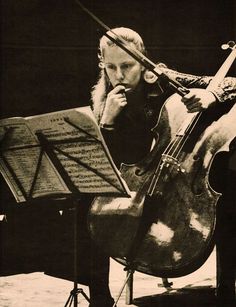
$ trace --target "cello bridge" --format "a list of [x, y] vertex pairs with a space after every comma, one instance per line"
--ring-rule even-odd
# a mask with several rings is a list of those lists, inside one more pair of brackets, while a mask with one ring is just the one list
[[161, 167], [163, 168], [164, 166], [168, 168], [168, 167], [173, 166], [175, 167], [175, 170], [183, 173], [185, 172], [185, 169], [181, 167], [181, 165], [177, 159], [172, 156], [171, 156], [167, 154], [162, 154], [162, 159], [161, 159], [163, 163]]

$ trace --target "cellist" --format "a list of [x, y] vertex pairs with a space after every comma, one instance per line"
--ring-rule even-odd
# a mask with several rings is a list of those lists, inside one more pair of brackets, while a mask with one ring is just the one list
[[[161, 108], [166, 99], [173, 93], [168, 86], [141, 65], [132, 57], [105, 36], [100, 39], [98, 58], [99, 57], [100, 76], [97, 83], [93, 88], [91, 93], [93, 110], [109, 149], [118, 168], [121, 163], [136, 163], [145, 157], [150, 150], [153, 139], [152, 129], [156, 123]], [[214, 91], [205, 90], [212, 78], [192, 75], [175, 71], [161, 63], [157, 65], [169, 76], [190, 89], [188, 94], [183, 96], [182, 100], [189, 112], [196, 112], [215, 107], [218, 104], [225, 103], [233, 105], [236, 99], [236, 78], [226, 77]], [[229, 244], [230, 240], [224, 240], [229, 235], [233, 240], [233, 225], [229, 226], [227, 216], [233, 212], [231, 200], [235, 189], [227, 190], [226, 195], [220, 200], [228, 205], [221, 205], [222, 211], [226, 208], [226, 212], [220, 213], [218, 229], [223, 229], [225, 233], [218, 237], [217, 244], [219, 251], [219, 257], [220, 273], [217, 294], [218, 306], [229, 306], [233, 306], [235, 298], [234, 281], [234, 274], [235, 266], [233, 253], [224, 252], [230, 249]], [[108, 279], [109, 258], [96, 248], [96, 256], [91, 259], [94, 272], [101, 272], [90, 283], [91, 307], [97, 307], [101, 306], [110, 307], [113, 303], [109, 290]], [[128, 28], [121, 27], [111, 30], [142, 53], [147, 54], [142, 39], [138, 33]], [[231, 169], [230, 174], [225, 170], [229, 183], [231, 178], [235, 177], [235, 170]]]

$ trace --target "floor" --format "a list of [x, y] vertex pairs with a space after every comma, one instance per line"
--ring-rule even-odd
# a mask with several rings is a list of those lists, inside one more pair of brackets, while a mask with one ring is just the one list
[[[160, 307], [206, 307], [204, 306], [213, 307], [215, 304], [215, 289], [216, 277], [215, 262], [215, 249], [208, 259], [202, 267], [193, 273], [183, 277], [170, 279], [173, 284], [171, 288], [167, 289], [162, 286], [162, 279], [155, 277], [135, 272], [134, 279], [133, 302], [128, 306], [153, 307], [153, 306]], [[14, 275], [15, 276], [0, 277], [0, 307], [44, 307], [65, 306], [68, 297], [73, 287], [73, 283], [65, 280], [48, 276], [40, 272], [35, 273]], [[111, 260], [110, 286], [113, 297], [116, 299], [124, 283], [126, 276], [122, 266], [113, 260]], [[126, 290], [125, 288], [117, 304], [118, 307], [126, 306]], [[81, 293], [78, 296], [78, 306], [83, 307], [87, 307], [88, 303]], [[83, 285], [83, 291], [88, 294], [88, 288]], [[74, 301], [70, 306], [74, 306]]]

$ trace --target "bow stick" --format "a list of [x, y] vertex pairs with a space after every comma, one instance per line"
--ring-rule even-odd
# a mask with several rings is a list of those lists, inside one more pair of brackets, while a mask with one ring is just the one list
[[[80, 8], [88, 14], [94, 20], [107, 31], [104, 35], [107, 37], [118, 46], [121, 48], [136, 60], [147, 69], [151, 71], [159, 78], [165, 82], [177, 93], [182, 96], [186, 95], [189, 91], [186, 87], [182, 86], [180, 83], [166, 75], [160, 68], [158, 68], [156, 64], [135, 48], [134, 48], [127, 43], [123, 38], [119, 36], [113, 31], [96, 16], [83, 5], [79, 0], [75, 0], [75, 1], [80, 7]], [[113, 36], [109, 35], [110, 32]]]

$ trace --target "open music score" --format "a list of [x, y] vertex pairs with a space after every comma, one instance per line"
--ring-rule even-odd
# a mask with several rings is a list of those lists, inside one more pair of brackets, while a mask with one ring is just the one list
[[[109, 193], [128, 196], [130, 193], [128, 188], [115, 165], [110, 155], [99, 129], [90, 107], [82, 107], [80, 108], [72, 109], [24, 118], [19, 117], [4, 119], [0, 121], [0, 138], [1, 142], [0, 165], [0, 170], [12, 192], [17, 202], [24, 202], [30, 199], [48, 196], [56, 197], [65, 196], [73, 192], [98, 194]], [[65, 178], [69, 178], [74, 188], [72, 192]]]

